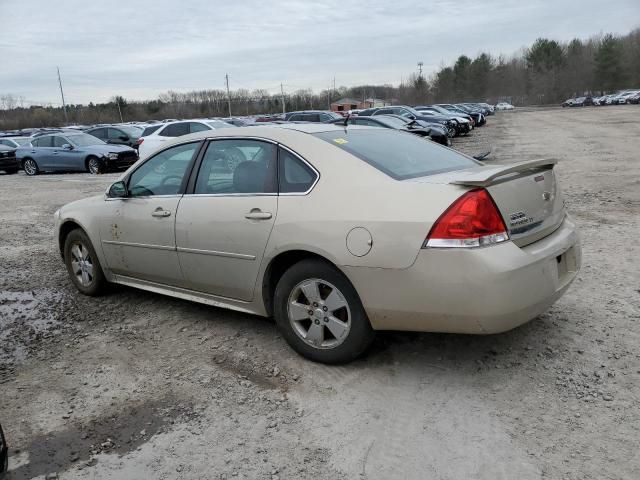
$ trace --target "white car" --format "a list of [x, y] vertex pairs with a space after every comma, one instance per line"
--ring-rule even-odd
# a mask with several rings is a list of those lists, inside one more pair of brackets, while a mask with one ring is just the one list
[[501, 102], [497, 104], [496, 103], [495, 110], [513, 110], [515, 107], [507, 102]]
[[13, 148], [19, 148], [20, 146], [28, 144], [32, 139], [29, 137], [4, 137], [0, 139], [0, 145], [4, 145]]
[[140, 158], [146, 158], [152, 153], [174, 138], [192, 133], [223, 128], [236, 128], [235, 126], [218, 120], [183, 120], [159, 124], [155, 124], [146, 128], [142, 134], [138, 141], [138, 150]]

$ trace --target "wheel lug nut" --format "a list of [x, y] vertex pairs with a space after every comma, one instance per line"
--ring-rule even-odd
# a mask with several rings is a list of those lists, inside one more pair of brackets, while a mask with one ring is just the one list
[[324, 317], [324, 322], [327, 323], [328, 321], [328, 317]]
[[313, 306], [316, 307], [318, 307], [318, 303], [317, 302], [313, 302]]
[[314, 312], [312, 311], [314, 310], [309, 310], [308, 313], [311, 317], [312, 316]]
[[328, 311], [328, 307], [324, 306], [323, 307], [323, 311], [326, 311], [324, 312]]

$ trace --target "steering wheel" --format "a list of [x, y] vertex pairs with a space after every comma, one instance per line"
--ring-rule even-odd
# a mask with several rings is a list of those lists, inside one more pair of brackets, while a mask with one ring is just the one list
[[170, 175], [168, 176], [163, 178], [161, 182], [161, 186], [164, 186], [168, 184], [170, 180], [178, 180], [176, 181], [178, 182], [173, 185], [180, 185], [182, 181], [182, 176], [180, 175]]

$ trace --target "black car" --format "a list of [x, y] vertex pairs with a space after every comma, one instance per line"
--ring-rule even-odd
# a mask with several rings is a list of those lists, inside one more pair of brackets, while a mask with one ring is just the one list
[[450, 115], [425, 114], [407, 106], [388, 106], [390, 107], [371, 108], [363, 110], [357, 116], [399, 115], [410, 120], [416, 120], [439, 123], [445, 127], [450, 138], [465, 132], [465, 128]]
[[0, 424], [0, 474], [8, 470], [8, 447], [4, 433]]
[[346, 118], [334, 120], [332, 123], [340, 125], [347, 121], [349, 125], [357, 125], [379, 127], [406, 131], [415, 134], [419, 136], [428, 137], [435, 142], [447, 146], [451, 144], [450, 140], [445, 129], [437, 127], [425, 127], [415, 120], [411, 120], [395, 115], [381, 115], [379, 116], [352, 116], [347, 119]]
[[124, 145], [137, 148], [138, 140], [142, 135], [143, 128], [131, 125], [109, 125], [107, 126], [100, 126], [86, 130], [85, 133], [92, 135], [100, 139], [109, 144], [115, 144]]
[[284, 120], [292, 122], [297, 121], [319, 123], [326, 123], [334, 121], [334, 120], [344, 118], [341, 116], [333, 112], [329, 111], [311, 110], [303, 111], [289, 112], [285, 114]]
[[5, 172], [7, 174], [15, 174], [19, 169], [19, 163], [16, 157], [15, 148], [8, 147], [4, 145], [0, 145], [0, 170]]

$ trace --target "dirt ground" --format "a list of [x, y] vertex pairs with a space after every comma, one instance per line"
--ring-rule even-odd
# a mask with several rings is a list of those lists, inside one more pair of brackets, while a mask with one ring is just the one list
[[100, 298], [83, 297], [71, 286], [52, 237], [54, 211], [64, 203], [104, 191], [117, 175], [0, 175], [0, 419], [11, 445], [9, 479], [44, 478], [79, 479], [136, 478], [245, 479], [640, 479], [640, 140], [640, 106], [573, 109], [522, 110], [490, 116], [488, 124], [455, 144], [470, 152], [489, 142], [494, 150], [487, 163], [550, 157], [560, 160], [557, 171], [569, 209], [580, 228], [583, 240], [583, 270], [569, 291], [551, 310], [519, 329], [493, 337], [382, 332], [366, 357], [346, 366], [330, 367], [308, 362], [293, 353], [268, 320], [125, 288]]

